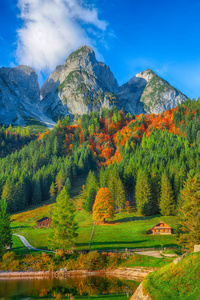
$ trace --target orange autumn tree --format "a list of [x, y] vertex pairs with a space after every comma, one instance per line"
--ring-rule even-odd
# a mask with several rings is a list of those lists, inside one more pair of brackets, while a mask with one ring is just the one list
[[103, 221], [105, 224], [105, 219], [113, 219], [115, 211], [114, 208], [114, 201], [108, 189], [109, 188], [100, 188], [96, 196], [95, 202], [93, 206], [93, 219], [96, 221]]

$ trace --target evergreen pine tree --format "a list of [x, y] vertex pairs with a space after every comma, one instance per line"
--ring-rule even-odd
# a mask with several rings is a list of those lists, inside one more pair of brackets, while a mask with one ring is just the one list
[[52, 199], [54, 199], [55, 195], [55, 186], [53, 181], [52, 184], [51, 184], [49, 192], [51, 200]]
[[64, 176], [64, 172], [62, 168], [57, 175], [56, 177], [55, 186], [57, 190], [57, 194], [59, 194], [62, 189], [64, 185], [65, 180]]
[[160, 201], [159, 205], [161, 214], [166, 216], [173, 215], [174, 215], [175, 211], [175, 202], [172, 189], [171, 184], [165, 171], [162, 176], [161, 183], [161, 192]]
[[181, 200], [180, 206], [178, 210], [179, 228], [178, 227], [179, 235], [179, 243], [184, 246], [189, 247], [191, 250], [195, 244], [199, 244], [200, 238], [200, 174], [192, 175], [189, 174], [188, 178], [181, 193]]
[[33, 189], [32, 200], [32, 204], [38, 204], [40, 203], [42, 199], [41, 198], [41, 188], [40, 181], [39, 179], [35, 179], [33, 183]]
[[71, 187], [71, 182], [69, 177], [68, 176], [65, 182], [65, 187], [68, 192], [70, 191]]
[[2, 195], [2, 199], [6, 200], [7, 205], [7, 209], [9, 212], [13, 212], [15, 211], [14, 198], [14, 184], [11, 178], [8, 178], [4, 186], [3, 185]]
[[137, 210], [139, 214], [146, 215], [151, 215], [152, 213], [152, 198], [150, 186], [148, 178], [146, 172], [145, 172], [141, 170], [138, 174], [137, 179], [135, 190], [135, 197]]
[[85, 187], [84, 188], [82, 194], [82, 200], [84, 209], [88, 212], [90, 212], [92, 211], [92, 207], [94, 203], [98, 187], [98, 183], [96, 177], [95, 178], [95, 173], [92, 171], [90, 171], [87, 178]]
[[10, 217], [8, 213], [7, 212], [7, 205], [5, 200], [3, 199], [1, 200], [0, 201], [0, 252], [4, 251], [6, 246], [12, 246], [12, 235], [10, 225]]
[[78, 227], [77, 223], [75, 221], [75, 210], [73, 202], [69, 199], [69, 195], [64, 187], [58, 196], [57, 195], [55, 207], [53, 211], [52, 218], [52, 228], [53, 232], [51, 236], [50, 241], [51, 244], [54, 249], [66, 249], [74, 245], [75, 243], [75, 239], [78, 235], [77, 233]]
[[117, 181], [117, 187], [116, 192], [117, 192], [116, 196], [116, 200], [115, 202], [117, 206], [117, 208], [119, 211], [120, 212], [122, 211], [125, 205], [125, 193], [124, 189], [123, 184], [120, 178]]

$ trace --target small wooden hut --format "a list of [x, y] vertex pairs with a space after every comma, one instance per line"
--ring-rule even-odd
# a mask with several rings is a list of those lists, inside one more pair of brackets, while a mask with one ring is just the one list
[[148, 234], [164, 234], [168, 235], [169, 234], [173, 234], [173, 228], [168, 225], [162, 221], [159, 222], [154, 226], [147, 231]]
[[51, 221], [52, 219], [48, 217], [45, 217], [35, 222], [37, 223], [36, 228], [39, 228], [46, 227], [46, 228], [50, 226], [51, 225]]

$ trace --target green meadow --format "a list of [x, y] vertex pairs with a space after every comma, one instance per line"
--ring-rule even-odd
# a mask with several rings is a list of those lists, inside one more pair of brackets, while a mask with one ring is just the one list
[[[146, 248], [153, 247], [157, 248], [162, 247], [178, 247], [176, 237], [176, 235], [149, 235], [145, 232], [161, 220], [165, 222], [176, 230], [177, 222], [176, 217], [169, 216], [169, 217], [152, 216], [146, 217], [140, 216], [136, 213], [128, 213], [124, 212], [116, 214], [116, 215], [112, 222], [101, 224], [94, 224], [91, 213], [88, 213], [82, 210], [77, 211], [76, 219], [79, 225], [78, 236], [76, 240], [76, 249], [79, 250], [112, 250], [142, 248]], [[25, 237], [33, 247], [43, 249], [48, 249], [48, 237], [53, 234], [52, 229], [50, 228], [44, 228], [36, 229], [36, 221], [45, 216], [50, 216], [54, 206], [54, 204], [48, 204], [40, 207], [30, 209], [30, 210], [17, 214], [11, 216], [11, 225], [13, 233], [19, 234], [25, 236]], [[14, 241], [13, 249], [19, 248], [19, 243], [18, 238], [14, 237], [13, 243]], [[95, 226], [93, 236], [91, 237], [93, 226]]]

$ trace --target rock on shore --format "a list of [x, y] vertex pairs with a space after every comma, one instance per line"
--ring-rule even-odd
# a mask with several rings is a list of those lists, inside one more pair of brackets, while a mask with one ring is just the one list
[[131, 298], [130, 300], [152, 300], [148, 294], [144, 293], [142, 283], [141, 283], [134, 294]]

